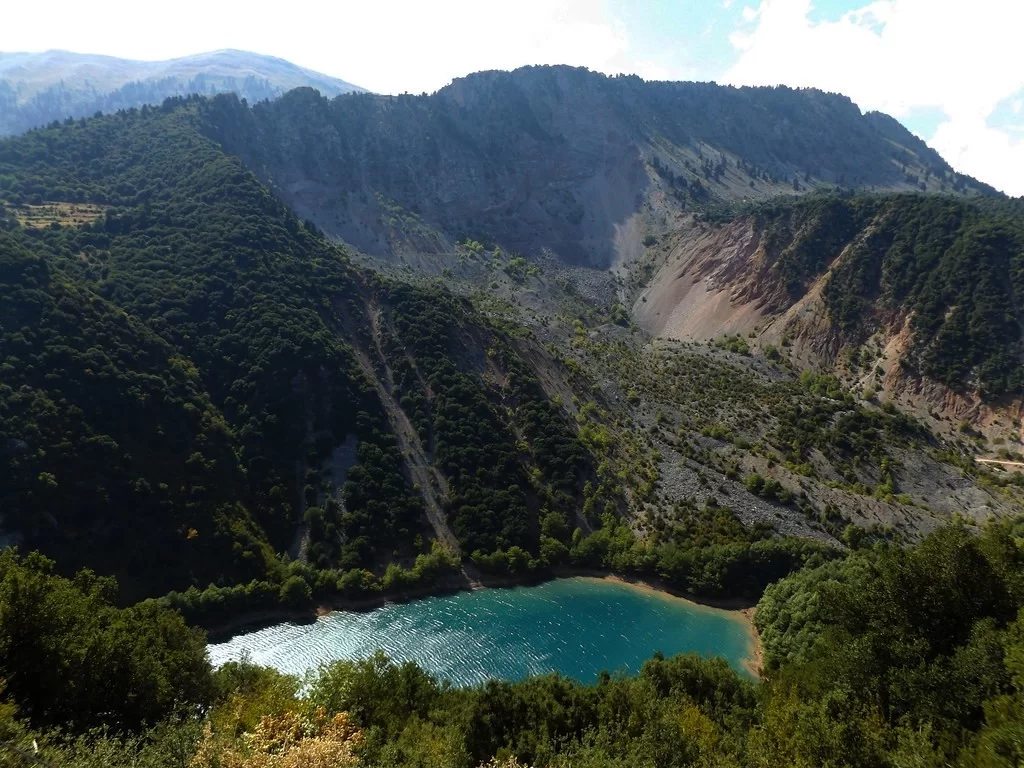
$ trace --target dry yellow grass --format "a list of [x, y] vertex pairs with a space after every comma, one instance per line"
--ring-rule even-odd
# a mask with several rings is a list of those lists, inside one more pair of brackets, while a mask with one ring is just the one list
[[353, 726], [345, 712], [329, 718], [323, 709], [318, 709], [308, 718], [292, 712], [263, 716], [254, 730], [239, 735], [232, 733], [216, 733], [208, 723], [204, 735], [190, 764], [190, 768], [355, 768], [359, 762], [356, 751], [362, 740], [362, 732]]

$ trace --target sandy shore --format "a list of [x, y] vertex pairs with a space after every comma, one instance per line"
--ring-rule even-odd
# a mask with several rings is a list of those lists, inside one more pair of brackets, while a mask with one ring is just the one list
[[754, 616], [756, 612], [756, 606], [748, 608], [742, 610], [750, 635], [752, 652], [750, 657], [744, 661], [745, 668], [758, 680], [762, 680], [763, 658], [763, 649], [758, 630], [754, 622]]
[[753, 620], [756, 609], [749, 601], [738, 599], [701, 599], [674, 589], [658, 581], [627, 577], [607, 573], [600, 575], [584, 575], [583, 578], [593, 578], [625, 585], [646, 592], [664, 596], [676, 600], [682, 600], [696, 607], [729, 612], [742, 622], [750, 637], [751, 653], [743, 662], [744, 668], [760, 681], [763, 653], [760, 638]]

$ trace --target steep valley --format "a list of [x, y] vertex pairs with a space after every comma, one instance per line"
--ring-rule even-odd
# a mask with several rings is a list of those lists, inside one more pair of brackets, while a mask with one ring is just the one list
[[[977, 523], [1018, 510], [1021, 484], [997, 466], [975, 464], [985, 433], [1013, 459], [1019, 435], [1019, 322], [1013, 314], [1021, 237], [1014, 206], [952, 171], [919, 141], [841, 98], [815, 92], [649, 83], [556, 67], [474, 75], [428, 97], [346, 95], [329, 102], [307, 88], [249, 108], [232, 96], [169, 100], [161, 107], [53, 127], [0, 143], [0, 194], [5, 204], [2, 449], [10, 471], [0, 490], [5, 538], [52, 555], [65, 570], [87, 567], [119, 577], [126, 599], [167, 593], [199, 622], [218, 604], [245, 611], [264, 602], [402, 587], [454, 569], [515, 580], [564, 564], [643, 570], [605, 552], [608, 537], [633, 536], [639, 561], [682, 549], [724, 553], [739, 574], [755, 546], [773, 548], [773, 566], [742, 588], [751, 592], [825, 545], [842, 547], [873, 539], [912, 540], [954, 517]], [[981, 269], [991, 293], [958, 294], [958, 275]], [[693, 572], [679, 577], [687, 589], [715, 594], [731, 588]], [[822, 125], [846, 132], [849, 146], [841, 150]], [[803, 152], [775, 127], [806, 135]], [[757, 120], [723, 120], [716, 110], [761, 116]], [[100, 213], [84, 219], [64, 215], [83, 206]], [[850, 187], [894, 189], [865, 196]]]
[[0, 139], [0, 761], [88, 768], [508, 768], [1017, 766], [1024, 763], [1024, 328], [1024, 207], [952, 168], [894, 120], [822, 91], [647, 82], [561, 66], [472, 74], [429, 96], [323, 95], [307, 87], [252, 105], [234, 95], [180, 97]]

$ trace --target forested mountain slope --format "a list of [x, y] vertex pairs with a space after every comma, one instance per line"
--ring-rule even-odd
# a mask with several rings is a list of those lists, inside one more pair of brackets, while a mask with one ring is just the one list
[[[67, 125], [0, 144], [0, 185], [4, 199], [2, 288], [0, 438], [6, 469], [0, 488], [5, 531], [58, 557], [64, 567], [88, 565], [123, 576], [126, 587], [146, 593], [217, 581], [232, 583], [272, 574], [279, 565], [272, 555], [295, 545], [320, 565], [372, 568], [429, 548], [430, 519], [448, 521], [469, 553], [521, 545], [536, 549], [539, 509], [551, 499], [571, 531], [574, 501], [589, 459], [518, 355], [516, 342], [456, 298], [380, 281], [351, 267], [345, 254], [293, 217], [250, 173], [199, 132], [203, 101]], [[434, 457], [446, 492], [428, 495], [415, 481], [417, 458], [432, 464]], [[89, 210], [91, 224], [67, 217], [70, 210]], [[529, 448], [516, 447], [521, 436], [533, 438]], [[413, 435], [400, 429], [411, 418]], [[428, 519], [425, 502], [438, 506]]]
[[42, 53], [0, 53], [0, 136], [19, 133], [61, 119], [86, 117], [144, 105], [160, 105], [167, 97], [232, 92], [251, 102], [274, 98], [293, 88], [311, 86], [327, 96], [363, 91], [358, 86], [300, 67], [278, 58], [234, 50], [222, 50], [165, 61], [139, 61], [56, 50]]
[[277, 101], [247, 109], [233, 99], [218, 100], [215, 112], [216, 136], [268, 182], [303, 217], [370, 254], [392, 255], [422, 251], [444, 252], [467, 236], [531, 255], [548, 248], [566, 262], [604, 268], [636, 257], [646, 232], [669, 228], [679, 211], [721, 200], [759, 199], [830, 184], [853, 188], [950, 190], [968, 193], [991, 192], [985, 185], [954, 173], [944, 160], [888, 117], [863, 114], [847, 97], [810, 90], [723, 87], [714, 84], [645, 82], [635, 77], [610, 77], [569, 67], [531, 67], [509, 72], [484, 72], [461, 78], [432, 95], [388, 97], [349, 95], [331, 101], [300, 89]]
[[[86, 565], [119, 576], [128, 595], [249, 584], [246, 592], [210, 595], [242, 605], [296, 597], [281, 586], [292, 576], [323, 594], [398, 582], [388, 567], [416, 567], [412, 579], [461, 562], [496, 574], [517, 575], [562, 564], [659, 569], [678, 585], [712, 594], [737, 588], [751, 593], [804, 556], [801, 544], [773, 543], [780, 533], [834, 542], [848, 524], [890, 527], [896, 536], [913, 536], [960, 510], [977, 519], [1013, 508], [1015, 490], [961, 475], [962, 446], [943, 444], [913, 422], [888, 414], [831, 379], [805, 381], [776, 357], [759, 363], [733, 342], [711, 351], [649, 347], [619, 308], [596, 305], [567, 281], [497, 247], [470, 240], [443, 258], [476, 278], [447, 281], [462, 297], [408, 272], [402, 281], [354, 266], [347, 252], [295, 215], [217, 140], [230, 118], [254, 119], [235, 99], [168, 100], [163, 106], [53, 127], [0, 143], [0, 198], [3, 202], [3, 302], [0, 349], [4, 370], [0, 441], [7, 469], [0, 488], [5, 536], [54, 556], [65, 570]], [[816, 208], [813, 201], [800, 208], [764, 208], [783, 251]], [[609, 548], [615, 537], [637, 535], [640, 548], [624, 559]], [[789, 258], [800, 280], [809, 280], [817, 262], [798, 254]], [[280, 103], [330, 105], [300, 90]], [[447, 560], [417, 561], [442, 544]], [[518, 303], [527, 296], [542, 297], [539, 313]], [[723, 568], [705, 571], [700, 558], [720, 559]], [[763, 563], [742, 575], [751, 556]]]

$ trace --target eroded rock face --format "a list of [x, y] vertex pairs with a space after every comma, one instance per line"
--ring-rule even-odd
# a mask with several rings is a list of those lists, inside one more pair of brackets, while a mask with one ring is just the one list
[[751, 347], [783, 349], [785, 357], [796, 366], [836, 373], [855, 389], [875, 391], [944, 433], [962, 421], [996, 439], [1019, 434], [1024, 398], [1021, 391], [1022, 319], [1015, 303], [1021, 235], [1013, 201], [991, 201], [982, 206], [949, 198], [894, 196], [884, 199], [841, 202], [827, 199], [773, 204], [771, 209], [715, 225], [689, 220], [672, 233], [673, 240], [664, 262], [635, 300], [632, 313], [639, 324], [655, 337], [684, 341], [708, 341], [738, 334]]
[[766, 257], [762, 235], [751, 218], [742, 218], [722, 227], [704, 227], [692, 222], [680, 232], [667, 260], [634, 304], [634, 316], [643, 328], [655, 336], [679, 340], [702, 340], [730, 334], [746, 335], [761, 326], [765, 320], [785, 307], [782, 287], [771, 272], [771, 263]]

